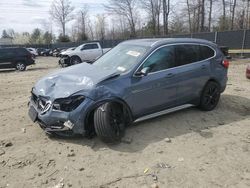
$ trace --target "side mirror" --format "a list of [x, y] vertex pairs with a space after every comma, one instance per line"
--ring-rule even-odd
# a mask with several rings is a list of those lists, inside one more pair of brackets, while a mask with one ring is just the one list
[[139, 76], [147, 76], [149, 72], [150, 68], [149, 67], [145, 67], [140, 71], [136, 72], [136, 74], [134, 75]]

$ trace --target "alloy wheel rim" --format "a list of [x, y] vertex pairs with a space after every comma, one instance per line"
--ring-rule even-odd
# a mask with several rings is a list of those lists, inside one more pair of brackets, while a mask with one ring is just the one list
[[24, 64], [20, 63], [17, 64], [17, 69], [20, 70], [24, 70], [25, 67]]
[[216, 106], [217, 99], [218, 101], [219, 93], [218, 87], [214, 86], [213, 87], [209, 87], [205, 95], [205, 105], [210, 105], [208, 106], [213, 107], [215, 104]]

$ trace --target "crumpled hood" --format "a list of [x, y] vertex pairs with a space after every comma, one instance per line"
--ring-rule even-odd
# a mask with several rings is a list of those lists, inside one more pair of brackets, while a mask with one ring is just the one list
[[66, 68], [60, 70], [40, 79], [35, 85], [33, 91], [36, 95], [49, 97], [51, 99], [64, 98], [69, 96], [77, 92], [81, 91], [87, 96], [90, 91], [99, 83], [102, 81], [114, 76], [118, 74], [118, 72], [111, 70], [105, 70], [92, 65], [85, 63], [81, 63], [83, 64], [76, 65]]

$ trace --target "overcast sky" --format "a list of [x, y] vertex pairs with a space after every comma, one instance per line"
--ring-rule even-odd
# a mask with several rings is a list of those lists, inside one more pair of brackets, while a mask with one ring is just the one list
[[[31, 32], [34, 28], [38, 28], [45, 29], [44, 23], [50, 20], [50, 16], [48, 12], [49, 12], [51, 4], [53, 0], [0, 0], [0, 36], [3, 29], [8, 29], [12, 28], [17, 32], [22, 32], [26, 31]], [[89, 8], [89, 12], [90, 16], [105, 12], [104, 7], [103, 9], [103, 4], [107, 3], [107, 0], [70, 0], [75, 8], [75, 12], [86, 4], [88, 4]], [[53, 28], [54, 32], [58, 33], [58, 29], [54, 26]]]

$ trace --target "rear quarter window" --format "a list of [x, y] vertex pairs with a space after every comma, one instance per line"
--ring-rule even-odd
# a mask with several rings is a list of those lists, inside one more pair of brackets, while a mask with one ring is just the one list
[[200, 48], [200, 60], [204, 60], [212, 57], [215, 55], [215, 51], [212, 49], [210, 47], [201, 45]]

